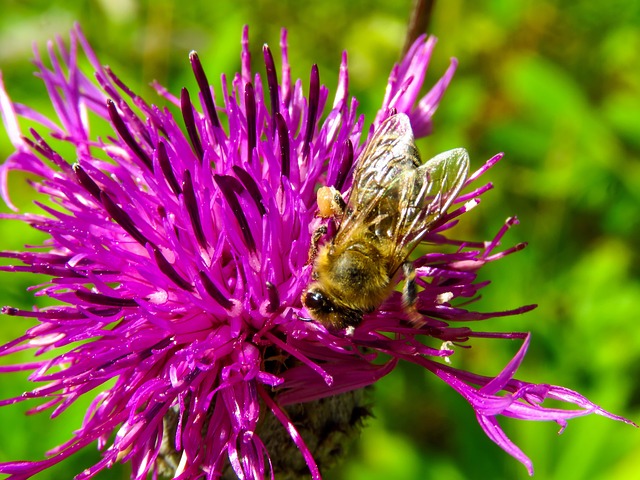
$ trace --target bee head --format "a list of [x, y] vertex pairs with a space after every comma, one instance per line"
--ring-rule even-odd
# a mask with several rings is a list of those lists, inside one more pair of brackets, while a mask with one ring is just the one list
[[332, 313], [335, 311], [335, 307], [326, 294], [320, 288], [312, 288], [303, 293], [302, 300], [303, 305], [313, 314], [320, 315], [327, 315]]
[[341, 305], [336, 305], [326, 293], [320, 287], [312, 287], [305, 291], [302, 296], [302, 302], [313, 318], [328, 327], [343, 328], [346, 326], [356, 326], [362, 321], [362, 313]]

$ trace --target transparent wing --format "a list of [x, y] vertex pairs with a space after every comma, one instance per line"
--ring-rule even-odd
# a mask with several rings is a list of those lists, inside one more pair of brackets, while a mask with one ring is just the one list
[[394, 188], [403, 172], [414, 170], [421, 165], [419, 154], [415, 146], [413, 134], [408, 117], [404, 114], [397, 114], [386, 119], [377, 129], [363, 152], [358, 159], [351, 190], [334, 242], [338, 243], [349, 242], [354, 235], [360, 233], [363, 227], [376, 222], [381, 214], [398, 211], [394, 208], [397, 203], [393, 198], [387, 198], [391, 190], [398, 192], [399, 188]]
[[390, 272], [394, 271], [400, 266], [434, 221], [445, 213], [467, 178], [469, 165], [468, 155], [464, 149], [458, 149], [443, 153], [422, 164], [415, 143], [409, 120], [405, 114], [395, 114], [382, 123], [359, 158], [350, 195], [334, 241], [338, 244], [350, 243], [365, 234], [369, 241], [393, 245]]
[[406, 257], [421, 240], [435, 222], [446, 212], [464, 184], [468, 175], [469, 167], [469, 157], [465, 149], [459, 148], [442, 153], [431, 159], [417, 169], [405, 172], [404, 187], [398, 203], [398, 209], [397, 220], [388, 222], [392, 229], [384, 233], [395, 241], [396, 248], [394, 252], [395, 265], [394, 271], [403, 263]]
[[396, 114], [386, 119], [378, 128], [359, 159], [348, 204], [355, 209], [364, 206], [382, 190], [394, 183], [402, 172], [418, 168], [421, 164], [419, 152], [415, 146], [413, 133], [409, 119], [405, 114]]

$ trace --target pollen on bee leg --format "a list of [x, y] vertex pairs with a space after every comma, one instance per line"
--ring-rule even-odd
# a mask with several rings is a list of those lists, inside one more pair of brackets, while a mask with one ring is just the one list
[[324, 186], [318, 189], [317, 195], [318, 215], [324, 218], [339, 216], [343, 214], [346, 204], [339, 191], [333, 187], [328, 186]]
[[421, 314], [418, 312], [416, 304], [417, 298], [416, 272], [414, 266], [411, 262], [405, 262], [402, 266], [405, 279], [402, 294], [402, 307], [412, 323], [419, 325], [423, 324], [424, 320]]

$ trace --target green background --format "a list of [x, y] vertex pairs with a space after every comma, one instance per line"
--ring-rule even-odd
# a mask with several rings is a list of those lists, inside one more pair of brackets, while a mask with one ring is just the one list
[[[637, 307], [640, 290], [638, 259], [640, 183], [640, 1], [472, 1], [454, 0], [437, 3], [430, 29], [439, 39], [428, 75], [429, 85], [444, 71], [451, 56], [459, 58], [460, 66], [436, 116], [434, 135], [418, 143], [424, 157], [461, 145], [468, 149], [475, 167], [502, 150], [507, 157], [486, 176], [497, 186], [465, 220], [458, 237], [491, 239], [507, 217], [516, 214], [522, 222], [505, 237], [505, 246], [528, 240], [529, 248], [485, 268], [481, 278], [493, 280], [476, 307], [482, 311], [502, 310], [536, 302], [540, 308], [523, 316], [492, 320], [476, 326], [483, 330], [533, 332], [532, 346], [518, 376], [525, 380], [563, 385], [575, 389], [609, 410], [639, 421], [640, 334]], [[402, 47], [411, 1], [298, 2], [291, 1], [192, 2], [111, 0], [81, 2], [4, 0], [0, 22], [0, 66], [11, 97], [46, 112], [51, 112], [42, 84], [32, 76], [31, 48], [59, 34], [66, 37], [73, 21], [79, 21], [102, 62], [111, 66], [128, 85], [152, 101], [160, 101], [147, 85], [154, 78], [177, 94], [182, 86], [195, 87], [188, 61], [188, 51], [197, 49], [213, 84], [219, 85], [219, 73], [233, 74], [239, 67], [241, 25], [250, 24], [254, 67], [260, 68], [260, 46], [267, 41], [277, 53], [280, 27], [288, 27], [293, 78], [307, 79], [312, 62], [319, 65], [322, 82], [334, 92], [341, 52], [349, 51], [350, 87], [361, 103], [362, 112], [372, 115], [381, 102], [388, 72]], [[484, 436], [470, 407], [455, 392], [422, 369], [404, 366], [378, 384], [374, 419], [351, 450], [349, 461], [325, 476], [330, 479], [526, 479], [526, 470]], [[640, 465], [640, 431], [596, 416], [572, 420], [561, 437], [555, 424], [500, 420], [508, 434], [533, 460], [537, 479], [635, 479]], [[80, 405], [53, 422], [45, 415], [23, 416], [29, 404], [0, 408], [0, 461], [41, 458], [45, 450], [63, 442], [80, 423], [86, 405]], [[495, 375], [519, 346], [514, 342], [478, 341], [455, 357], [454, 366]], [[28, 275], [0, 275], [0, 303], [29, 308], [35, 301], [25, 289], [35, 281]], [[37, 479], [67, 479], [94, 463], [99, 455], [91, 447]], [[0, 222], [1, 248], [16, 249], [42, 238], [11, 221]], [[0, 397], [6, 398], [30, 388], [22, 373], [0, 376]], [[0, 316], [0, 343], [15, 338], [27, 327], [25, 320]], [[13, 200], [28, 207], [31, 194], [20, 175], [13, 175]], [[125, 468], [118, 467], [97, 476], [101, 479], [129, 478]], [[5, 135], [1, 135], [0, 158], [12, 151]]]

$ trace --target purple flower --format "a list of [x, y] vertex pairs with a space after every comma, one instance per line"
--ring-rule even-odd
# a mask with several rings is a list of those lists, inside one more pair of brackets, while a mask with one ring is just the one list
[[[0, 463], [0, 471], [13, 479], [26, 479], [97, 440], [103, 460], [75, 477], [86, 479], [117, 462], [130, 462], [134, 480], [163, 472], [180, 479], [227, 477], [260, 478], [277, 473], [293, 475], [310, 471], [313, 479], [339, 456], [342, 436], [356, 433], [368, 412], [365, 388], [393, 370], [400, 359], [416, 363], [433, 372], [467, 399], [488, 436], [532, 471], [530, 460], [507, 438], [497, 422], [498, 415], [530, 420], [552, 420], [564, 427], [567, 419], [594, 413], [629, 423], [566, 388], [522, 382], [513, 377], [527, 350], [529, 334], [482, 332], [455, 323], [526, 312], [533, 305], [503, 312], [479, 313], [464, 308], [486, 284], [476, 281], [478, 268], [525, 247], [521, 244], [501, 251], [497, 249], [513, 218], [488, 242], [460, 241], [446, 234], [492, 185], [470, 186], [502, 157], [492, 157], [470, 177], [450, 210], [426, 238], [438, 248], [415, 261], [420, 287], [417, 306], [425, 321], [419, 329], [407, 323], [399, 292], [394, 294], [354, 330], [335, 331], [309, 319], [299, 300], [310, 279], [309, 250], [314, 230], [326, 220], [316, 217], [315, 192], [320, 184], [348, 190], [355, 162], [367, 141], [356, 100], [349, 96], [346, 53], [342, 60], [337, 92], [331, 99], [314, 65], [307, 87], [290, 79], [285, 31], [281, 39], [282, 70], [278, 73], [269, 47], [263, 49], [266, 79], [251, 71], [247, 29], [242, 36], [242, 71], [230, 79], [222, 77], [223, 97], [215, 99], [196, 53], [189, 56], [198, 86], [197, 96], [183, 88], [178, 99], [157, 85], [157, 90], [173, 106], [162, 108], [146, 103], [98, 61], [79, 28], [74, 29], [68, 49], [62, 41], [49, 45], [50, 69], [38, 57], [35, 62], [59, 118], [52, 120], [25, 106], [11, 102], [0, 81], [0, 106], [4, 123], [15, 150], [2, 167], [2, 198], [11, 206], [6, 179], [10, 170], [23, 170], [38, 178], [33, 187], [51, 201], [37, 203], [43, 213], [15, 213], [2, 216], [26, 222], [50, 237], [41, 248], [1, 254], [16, 263], [2, 269], [43, 274], [51, 278], [37, 292], [54, 300], [57, 305], [28, 312], [5, 306], [4, 314], [35, 318], [39, 324], [0, 349], [3, 356], [29, 348], [50, 358], [25, 365], [4, 366], [0, 371], [33, 370], [30, 380], [44, 384], [18, 397], [1, 401], [5, 405], [32, 398], [44, 399], [36, 411], [51, 410], [55, 416], [91, 390], [95, 398], [81, 426], [67, 443], [54, 449], [45, 461]], [[455, 70], [455, 59], [438, 83], [424, 97], [419, 94], [435, 40], [421, 37], [391, 73], [384, 101], [368, 133], [395, 111], [409, 116], [416, 137], [431, 131], [431, 118]], [[495, 379], [455, 369], [446, 363], [455, 347], [475, 337], [524, 340], [520, 351]], [[92, 64], [97, 84], [82, 73], [78, 66], [81, 49]], [[89, 122], [106, 122], [112, 130], [105, 138], [91, 133]], [[541, 406], [546, 397], [576, 405], [572, 411]], [[425, 336], [443, 342], [440, 349], [424, 345]], [[18, 119], [28, 119], [36, 126], [23, 133]]]

